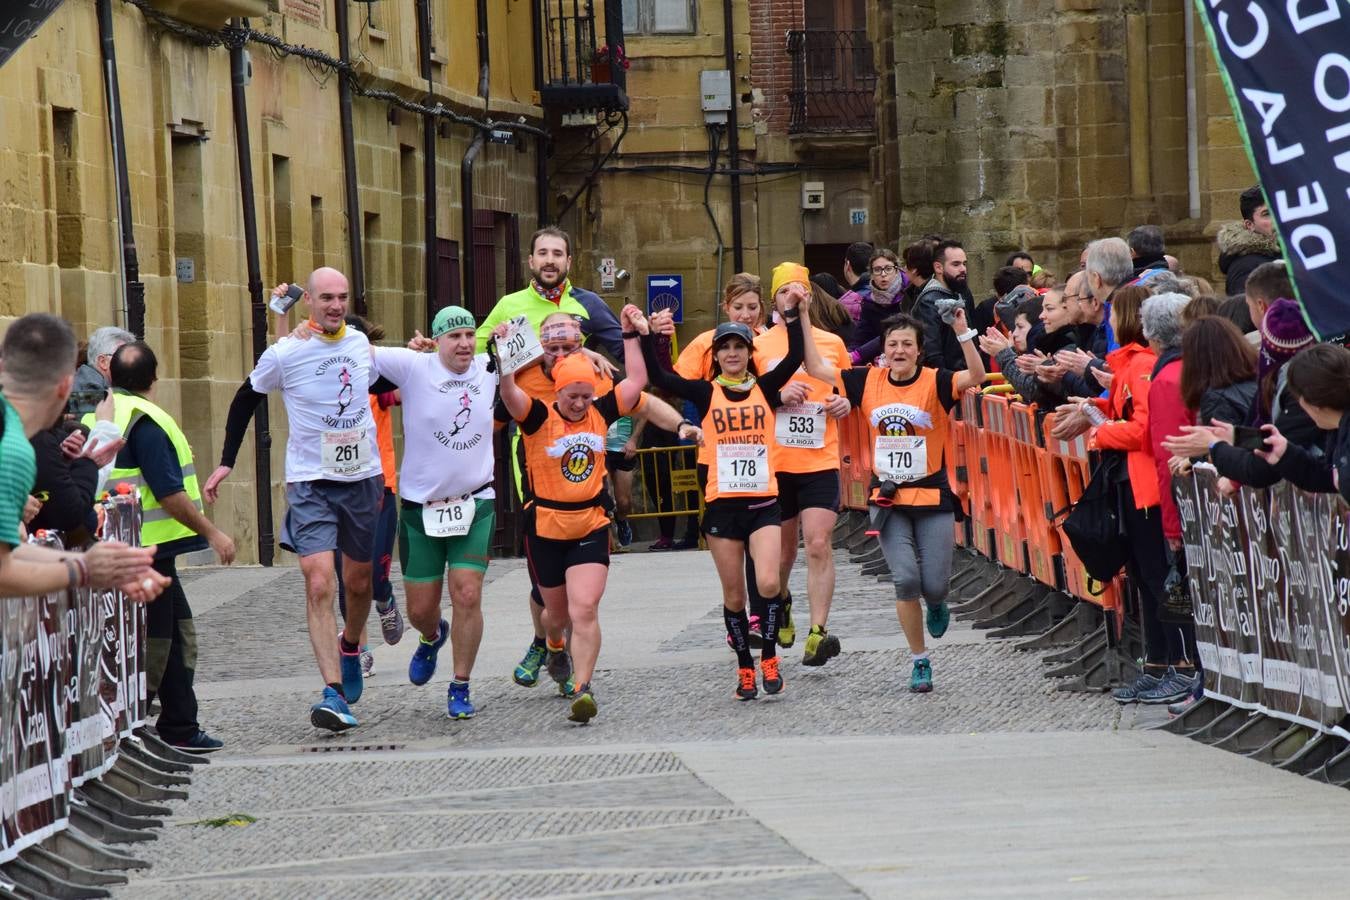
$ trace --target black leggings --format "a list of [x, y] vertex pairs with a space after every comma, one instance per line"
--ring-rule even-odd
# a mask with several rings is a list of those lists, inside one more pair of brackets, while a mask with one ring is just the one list
[[1193, 626], [1162, 622], [1159, 616], [1169, 569], [1160, 506], [1136, 509], [1131, 489], [1125, 484], [1122, 493], [1123, 521], [1131, 552], [1125, 569], [1139, 594], [1145, 649], [1145, 662], [1151, 666], [1166, 666], [1185, 659], [1193, 666], [1198, 657]]
[[154, 562], [154, 571], [171, 579], [169, 587], [146, 608], [147, 655], [147, 694], [158, 697], [161, 711], [155, 727], [161, 738], [170, 742], [186, 741], [195, 736], [199, 729], [197, 700], [194, 688], [195, 667], [197, 658], [197, 638], [191, 610], [176, 571], [176, 559], [172, 557]]

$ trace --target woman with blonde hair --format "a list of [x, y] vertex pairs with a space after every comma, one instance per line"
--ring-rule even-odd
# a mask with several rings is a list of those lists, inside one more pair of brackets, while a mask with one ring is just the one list
[[[743, 271], [732, 276], [725, 285], [723, 292], [722, 307], [726, 320], [746, 325], [755, 336], [764, 332], [766, 319], [761, 294], [762, 287], [759, 276]], [[686, 345], [673, 365], [674, 371], [684, 378], [694, 380], [705, 380], [712, 377], [712, 346], [715, 329], [710, 329], [695, 337]]]

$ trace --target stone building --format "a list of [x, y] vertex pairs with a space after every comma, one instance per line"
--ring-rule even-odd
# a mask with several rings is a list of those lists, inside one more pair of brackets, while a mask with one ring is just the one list
[[[160, 11], [215, 31], [231, 16], [249, 16], [256, 31], [339, 57], [338, 12], [349, 14], [350, 52], [362, 90], [392, 92], [472, 119], [541, 124], [531, 54], [534, 33], [530, 3], [429, 1], [431, 45], [424, 70], [417, 17], [422, 2], [348, 3], [342, 0], [67, 0], [0, 70], [0, 321], [33, 311], [51, 311], [69, 319], [82, 337], [103, 324], [125, 324], [117, 198], [97, 13], [107, 4], [113, 26], [134, 240], [144, 292], [144, 332], [161, 360], [158, 400], [182, 420], [199, 462], [208, 473], [218, 459], [226, 409], [254, 358], [229, 51], [152, 19]], [[439, 307], [460, 298], [461, 280], [474, 287], [472, 305], [487, 304], [521, 276], [514, 245], [538, 223], [537, 144], [532, 135], [433, 119], [436, 193], [434, 272], [428, 273], [423, 116], [359, 94], [352, 100], [358, 243], [367, 312], [399, 342]], [[339, 111], [340, 77], [328, 66], [250, 42], [251, 79], [245, 88], [263, 285], [300, 279], [321, 263], [354, 275]], [[210, 514], [237, 538], [241, 562], [258, 556], [252, 438]], [[276, 398], [270, 404], [272, 512], [280, 515], [286, 431], [283, 407]], [[437, 285], [428, 309], [427, 278]]]
[[962, 236], [972, 258], [972, 287], [983, 291], [1008, 252], [1022, 247], [1062, 277], [1077, 268], [1080, 249], [1091, 238], [1124, 234], [1136, 224], [1161, 224], [1170, 250], [1190, 273], [1208, 277], [1220, 287], [1213, 236], [1221, 224], [1238, 218], [1237, 194], [1256, 182], [1201, 23], [1188, 0], [881, 0], [873, 3], [870, 25], [882, 74], [878, 96], [878, 139], [873, 159], [876, 238], [891, 245], [931, 231]]

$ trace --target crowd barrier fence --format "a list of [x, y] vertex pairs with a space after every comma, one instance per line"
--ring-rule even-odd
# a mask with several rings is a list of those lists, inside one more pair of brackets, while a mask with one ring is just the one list
[[[83, 589], [35, 597], [0, 599], [0, 778], [0, 864], [7, 864], [29, 847], [68, 827], [74, 790], [107, 773], [118, 760], [119, 744], [145, 721], [145, 609], [118, 592]], [[142, 511], [136, 493], [113, 494], [101, 503], [101, 537], [138, 545]], [[33, 544], [62, 547], [61, 537], [53, 532], [33, 537]]]

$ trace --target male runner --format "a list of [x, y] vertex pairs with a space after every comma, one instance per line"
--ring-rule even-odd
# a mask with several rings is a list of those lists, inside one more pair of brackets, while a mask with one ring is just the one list
[[[205, 498], [214, 503], [220, 485], [230, 474], [253, 411], [271, 391], [281, 391], [289, 419], [286, 459], [287, 508], [279, 543], [296, 554], [306, 583], [307, 619], [311, 643], [325, 687], [320, 701], [311, 707], [311, 723], [338, 732], [358, 725], [347, 704], [357, 702], [363, 690], [359, 641], [372, 601], [372, 545], [383, 489], [380, 458], [368, 397], [372, 375], [370, 345], [365, 335], [345, 325], [350, 293], [345, 275], [327, 266], [310, 274], [304, 295], [315, 340], [284, 339], [266, 349], [234, 398], [228, 414], [221, 463], [202, 488]], [[344, 632], [337, 637], [333, 605], [336, 589], [333, 550], [341, 550], [347, 601]], [[279, 297], [289, 286], [280, 284], [272, 294]]]
[[[453, 305], [437, 312], [430, 335], [436, 344], [436, 353], [382, 347], [373, 349], [378, 373], [402, 389], [404, 452], [398, 488], [402, 500], [399, 543], [409, 622], [422, 636], [409, 665], [409, 680], [416, 685], [426, 684], [435, 672], [438, 652], [449, 637], [452, 651], [453, 677], [448, 690], [447, 711], [451, 719], [469, 719], [477, 712], [470, 698], [469, 680], [483, 633], [481, 595], [495, 522], [493, 437], [497, 376], [486, 369], [486, 358], [475, 359], [475, 322], [471, 312]], [[452, 612], [450, 624], [441, 618], [441, 588], [448, 569]]]

